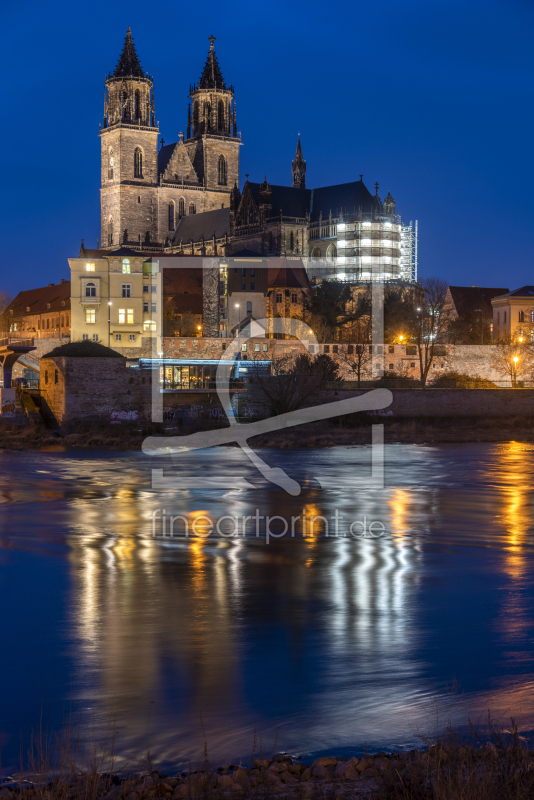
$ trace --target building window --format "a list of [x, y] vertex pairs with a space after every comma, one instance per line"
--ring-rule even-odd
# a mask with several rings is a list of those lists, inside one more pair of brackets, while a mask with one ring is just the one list
[[252, 315], [252, 303], [251, 301], [247, 301], [247, 315]]
[[137, 201], [139, 205], [141, 202], [141, 196], [138, 196]]
[[58, 369], [55, 369], [55, 381], [54, 379], [55, 384], [58, 384], [59, 380], [59, 374]]
[[324, 353], [329, 353], [330, 351], [330, 346], [328, 345], [324, 345]]
[[142, 173], [143, 163], [142, 164], [143, 159], [142, 152], [140, 148], [136, 148], [134, 154], [134, 178], [141, 178], [143, 177]]
[[156, 313], [157, 311], [157, 303], [153, 302], [151, 304], [151, 313]]
[[524, 322], [524, 311], [519, 311], [518, 317], [518, 321], [520, 322]]
[[113, 178], [113, 170], [114, 162], [113, 155], [113, 151], [110, 147], [109, 151], [108, 172], [108, 180], [112, 180]]
[[530, 320], [533, 324], [534, 322], [534, 311], [533, 309], [530, 313]]
[[260, 344], [258, 343], [256, 343], [254, 347], [255, 352], [259, 352], [260, 350]]
[[222, 100], [218, 102], [218, 129], [221, 131], [225, 130], [224, 129], [224, 104]]
[[96, 284], [91, 282], [90, 282], [86, 284], [85, 289], [85, 296], [88, 297], [96, 297]]
[[156, 322], [152, 321], [146, 321], [143, 326], [145, 331], [150, 331], [155, 332], [156, 330]]
[[92, 337], [92, 341], [94, 342], [98, 342], [99, 336], [98, 338], [98, 334], [93, 334]]
[[390, 345], [388, 348], [388, 352], [390, 353], [394, 353], [394, 345]]
[[45, 384], [48, 384], [48, 371], [45, 371]]
[[415, 362], [410, 362], [410, 366], [411, 368], [415, 368]]
[[[51, 328], [50, 327], [50, 319], [48, 318], [47, 317], [46, 324], [47, 329]], [[15, 322], [14, 328], [15, 332], [17, 329], [17, 325]]]
[[86, 266], [86, 271], [89, 272], [95, 272], [95, 264], [93, 263], [87, 263]]
[[269, 233], [269, 252], [272, 253], [273, 251], [273, 235], [272, 231], [270, 232]]
[[282, 293], [276, 293], [276, 303], [281, 303], [283, 298], [282, 295]]
[[294, 249], [294, 234], [292, 230], [290, 233], [290, 250], [293, 251]]
[[170, 231], [174, 231], [175, 227], [175, 206], [174, 201], [170, 201], [168, 207], [168, 227]]
[[[86, 309], [85, 312], [85, 322], [88, 324], [95, 324], [96, 322], [96, 310], [94, 309]], [[48, 319], [47, 322], [48, 324]]]
[[122, 264], [122, 273], [125, 274], [129, 274], [131, 273], [131, 269], [130, 260], [128, 259], [123, 259]]
[[348, 355], [352, 355], [354, 352], [354, 346], [350, 344], [347, 347], [347, 353]]
[[504, 311], [504, 320], [503, 320], [505, 324], [507, 321], [507, 313], [508, 312]]
[[157, 292], [157, 286], [155, 285], [151, 285], [151, 293], [154, 294]]
[[[132, 285], [130, 284], [122, 284], [122, 297], [127, 298], [131, 297], [131, 291]], [[124, 272], [124, 268], [123, 266], [123, 270]]]
[[297, 303], [298, 301], [298, 296], [296, 293], [292, 293], [291, 298], [291, 302], [293, 303]]
[[196, 208], [194, 203], [192, 201], [189, 205], [189, 215], [194, 215], [196, 212]]
[[247, 344], [245, 343], [243, 343], [241, 347], [242, 352], [247, 352]]
[[227, 172], [226, 161], [223, 155], [220, 155], [218, 162], [218, 185], [226, 185], [227, 181]]
[[394, 364], [390, 363], [388, 366], [388, 370], [390, 371], [394, 371]]
[[82, 340], [88, 340], [88, 334], [82, 334]]
[[330, 245], [327, 249], [327, 255], [326, 253], [327, 260], [328, 262], [333, 263], [335, 259], [337, 256], [337, 250], [335, 246], [334, 245]]
[[251, 281], [250, 284], [250, 289], [251, 291], [255, 291], [255, 281]]
[[335, 354], [339, 353], [338, 352], [338, 345], [333, 345], [332, 348], [332, 352]]
[[242, 291], [245, 291], [246, 289], [246, 281], [243, 281], [241, 285]]
[[178, 215], [179, 219], [183, 217], [185, 214], [185, 202], [184, 198], [180, 198], [179, 203], [178, 211]]
[[149, 311], [149, 305], [148, 301], [144, 302], [143, 303], [143, 313], [148, 313]]
[[135, 90], [135, 118], [140, 120], [141, 116], [141, 109], [140, 94], [139, 90]]
[[135, 342], [136, 340], [136, 335], [134, 334], [130, 334], [129, 337], [129, 341], [131, 342]]
[[147, 285], [143, 285], [143, 293], [148, 293], [149, 291], [149, 286]]
[[109, 218], [108, 229], [108, 244], [113, 244], [113, 221], [112, 217]]
[[500, 323], [500, 312], [497, 312], [497, 325], [501, 324]]
[[116, 333], [115, 336], [115, 341], [117, 342], [121, 342], [122, 340], [122, 334], [118, 333]]
[[264, 342], [262, 346], [263, 352], [267, 352], [268, 350], [268, 344]]
[[119, 324], [134, 324], [134, 309], [119, 309]]

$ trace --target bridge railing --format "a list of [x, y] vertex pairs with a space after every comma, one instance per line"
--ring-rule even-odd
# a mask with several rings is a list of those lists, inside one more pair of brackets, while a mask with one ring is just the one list
[[24, 347], [33, 347], [34, 343], [34, 338], [25, 338], [9, 336], [9, 337], [0, 338], [0, 347], [7, 347], [10, 345], [16, 345]]

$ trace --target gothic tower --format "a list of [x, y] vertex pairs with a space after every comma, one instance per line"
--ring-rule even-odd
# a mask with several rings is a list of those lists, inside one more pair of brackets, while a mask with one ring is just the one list
[[239, 184], [239, 149], [241, 141], [237, 131], [236, 110], [233, 86], [226, 86], [217, 59], [214, 48], [215, 37], [211, 36], [208, 57], [199, 83], [190, 87], [190, 101], [188, 114], [187, 137], [184, 143], [196, 173], [207, 193], [205, 210], [229, 205], [231, 189], [235, 183]]
[[157, 156], [158, 127], [155, 118], [153, 81], [151, 76], [143, 72], [134, 45], [129, 26], [123, 50], [114, 72], [105, 78], [104, 119], [100, 129], [101, 145], [101, 241], [103, 247], [118, 247], [124, 242], [147, 243], [157, 240]]
[[305, 183], [306, 163], [303, 157], [300, 141], [300, 134], [299, 134], [295, 158], [292, 163], [293, 185], [294, 188], [305, 188]]

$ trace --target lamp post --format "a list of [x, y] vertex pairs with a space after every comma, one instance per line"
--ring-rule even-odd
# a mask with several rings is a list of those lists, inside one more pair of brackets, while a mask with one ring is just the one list
[[238, 315], [239, 319], [238, 322], [237, 337], [239, 340], [240, 328], [240, 304], [236, 302], [235, 306], [238, 310]]
[[110, 300], [108, 303], [108, 347], [110, 347], [110, 325], [111, 319], [110, 321], [111, 313], [111, 307], [112, 303]]

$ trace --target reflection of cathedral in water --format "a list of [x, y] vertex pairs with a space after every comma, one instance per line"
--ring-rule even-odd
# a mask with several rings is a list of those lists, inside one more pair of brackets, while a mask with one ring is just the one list
[[[320, 724], [324, 727], [330, 693], [345, 693], [360, 683], [362, 676], [378, 675], [374, 692], [391, 691], [378, 684], [395, 650], [398, 693], [407, 690], [403, 683], [414, 678], [411, 667], [411, 623], [417, 579], [415, 568], [421, 555], [419, 543], [407, 535], [418, 512], [409, 493], [395, 488], [359, 505], [359, 513], [387, 521], [387, 535], [381, 539], [326, 538], [297, 526], [295, 539], [281, 539], [266, 545], [264, 539], [204, 539], [162, 541], [151, 537], [151, 510], [162, 505], [162, 497], [122, 489], [105, 502], [76, 501], [76, 516], [85, 520], [70, 539], [73, 586], [72, 612], [78, 633], [79, 672], [76, 683], [103, 725], [113, 713], [131, 756], [146, 748], [147, 713], [150, 703], [151, 727], [159, 731], [156, 746], [174, 758], [189, 754], [201, 741], [200, 716], [215, 751], [232, 732], [235, 747], [249, 748], [255, 725], [265, 731], [272, 722], [273, 707], [292, 722], [292, 731], [303, 727], [309, 736], [318, 723], [301, 717], [302, 712], [313, 717], [313, 705], [324, 707]], [[268, 491], [260, 496], [235, 492], [203, 503], [212, 506], [189, 513], [189, 517], [253, 514], [252, 501], [266, 514], [277, 515], [283, 502], [288, 517], [302, 510], [302, 502]], [[333, 515], [335, 504], [350, 516], [350, 502], [332, 494], [315, 494], [314, 501], [304, 505], [307, 518]], [[192, 498], [173, 494], [169, 503], [174, 513], [186, 514]], [[358, 697], [356, 692], [345, 701], [347, 715], [357, 713]], [[93, 686], [93, 696], [87, 699], [83, 686]]]

